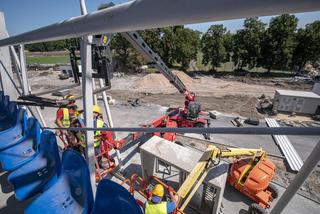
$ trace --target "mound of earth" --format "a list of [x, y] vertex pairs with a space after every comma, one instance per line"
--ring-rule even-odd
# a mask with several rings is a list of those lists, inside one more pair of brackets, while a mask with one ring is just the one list
[[[174, 87], [166, 78], [163, 74], [159, 73], [151, 73], [153, 74], [149, 74], [143, 77], [135, 83], [133, 87], [134, 89], [143, 90], [158, 88], [159, 88], [159, 86], [163, 88], [170, 88], [174, 89]], [[196, 82], [196, 81], [186, 74], [184, 72], [176, 70], [171, 71], [180, 78], [183, 83], [187, 86], [191, 85]]]

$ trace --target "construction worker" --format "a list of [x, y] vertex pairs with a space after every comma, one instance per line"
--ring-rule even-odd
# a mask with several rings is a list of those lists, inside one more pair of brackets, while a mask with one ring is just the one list
[[[93, 108], [93, 114], [94, 124], [94, 128], [100, 128], [107, 127], [102, 118], [100, 107], [98, 105], [94, 105]], [[102, 141], [101, 135], [101, 131], [95, 131], [94, 134], [94, 149], [95, 155], [97, 155], [101, 153], [101, 150], [100, 145]], [[83, 133], [81, 137], [82, 145], [81, 143], [82, 148], [81, 149], [83, 153], [84, 154], [85, 154], [84, 150], [86, 146], [84, 140], [85, 142], [85, 138]], [[101, 156], [97, 158], [98, 162], [100, 168], [103, 168], [102, 163], [102, 158]]]
[[152, 193], [151, 198], [150, 196], [148, 200], [145, 204], [145, 214], [166, 214], [174, 212], [174, 211], [177, 206], [178, 200], [178, 196], [173, 193], [174, 191], [172, 187], [168, 186], [168, 191], [170, 196], [171, 202], [166, 202], [162, 201], [162, 199], [164, 195], [164, 189], [163, 185], [159, 184], [156, 184], [153, 189], [151, 193]]
[[[68, 102], [68, 103], [64, 105], [57, 110], [56, 116], [56, 120], [55, 122], [58, 127], [63, 128], [69, 128], [71, 125], [73, 120], [79, 115], [77, 110], [77, 106], [75, 103], [75, 96], [71, 95], [68, 95], [66, 98]], [[72, 133], [67, 131], [68, 130], [60, 130], [60, 133], [65, 136], [66, 136], [68, 142], [68, 144], [71, 139], [73, 135]]]

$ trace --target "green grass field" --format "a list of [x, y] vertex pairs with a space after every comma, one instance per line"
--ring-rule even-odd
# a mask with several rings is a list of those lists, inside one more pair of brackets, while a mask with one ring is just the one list
[[70, 61], [69, 56], [65, 55], [67, 56], [27, 56], [26, 61], [26, 62], [28, 65], [37, 63], [38, 64], [60, 64], [69, 63]]

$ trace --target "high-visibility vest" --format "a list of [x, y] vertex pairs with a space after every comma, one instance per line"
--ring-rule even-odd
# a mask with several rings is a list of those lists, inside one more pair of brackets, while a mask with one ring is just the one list
[[155, 203], [153, 203], [149, 201], [147, 201], [145, 205], [145, 214], [167, 214], [167, 202], [161, 202], [157, 204]]
[[[95, 131], [94, 136], [94, 146], [95, 148], [99, 146], [100, 146], [101, 142], [101, 141], [98, 137], [100, 134], [101, 136], [101, 131]], [[96, 122], [96, 127], [94, 128], [103, 128], [104, 124], [103, 120], [99, 119], [98, 119], [94, 122]], [[81, 141], [85, 142], [83, 141], [85, 141], [85, 136], [83, 135], [85, 134], [81, 135]], [[87, 147], [86, 146], [84, 143], [80, 145], [83, 147]]]
[[63, 112], [63, 117], [61, 123], [62, 121], [62, 126], [65, 128], [69, 128], [70, 126], [70, 119], [69, 112], [68, 108], [62, 108]]
[[[100, 146], [101, 140], [99, 138], [100, 134], [101, 136], [101, 131], [95, 131], [94, 136], [95, 140], [94, 141], [94, 147], [96, 147]], [[103, 120], [99, 119], [97, 119], [96, 122], [96, 128], [103, 128], [104, 124]]]

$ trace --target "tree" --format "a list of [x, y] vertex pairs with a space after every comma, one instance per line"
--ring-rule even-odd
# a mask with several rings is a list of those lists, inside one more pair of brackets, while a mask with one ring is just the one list
[[172, 58], [178, 63], [181, 64], [181, 69], [186, 70], [189, 66], [189, 64], [192, 59], [196, 59], [197, 54], [199, 45], [199, 41], [200, 41], [198, 33], [190, 29], [188, 29], [181, 27], [183, 28], [177, 28], [174, 35], [175, 49], [172, 54], [173, 54]]
[[264, 67], [270, 72], [271, 68], [287, 70], [291, 62], [293, 52], [295, 45], [295, 34], [297, 26], [298, 20], [294, 15], [285, 14], [271, 19], [269, 28], [265, 32], [261, 44], [261, 51], [262, 55], [260, 63]]
[[233, 60], [234, 64], [241, 70], [246, 66], [250, 69], [259, 66], [259, 61], [261, 57], [261, 42], [262, 36], [265, 30], [265, 24], [261, 22], [258, 18], [247, 18], [244, 22], [244, 29], [238, 30], [234, 36]]
[[292, 65], [297, 68], [298, 72], [299, 70], [300, 72], [307, 62], [314, 63], [320, 60], [320, 21], [316, 21], [312, 23], [307, 25], [305, 29], [299, 29], [296, 35], [296, 45], [293, 52]]
[[227, 51], [224, 45], [224, 36], [226, 32], [226, 28], [222, 25], [212, 25], [208, 30], [203, 36], [201, 41], [202, 43], [203, 60], [203, 64], [207, 65], [210, 63], [212, 67], [213, 70], [221, 65], [221, 63], [226, 62]]

